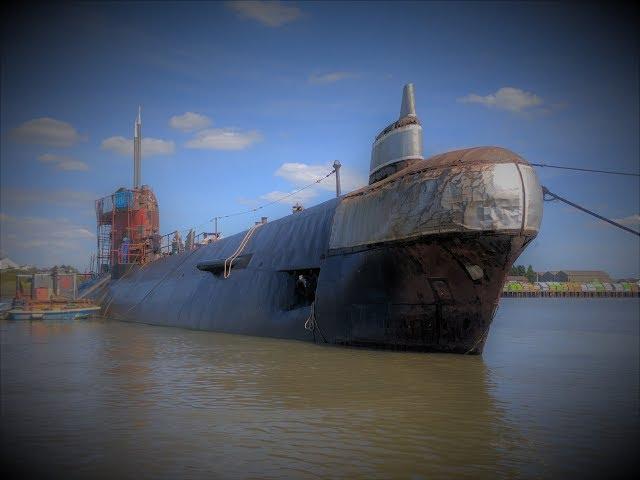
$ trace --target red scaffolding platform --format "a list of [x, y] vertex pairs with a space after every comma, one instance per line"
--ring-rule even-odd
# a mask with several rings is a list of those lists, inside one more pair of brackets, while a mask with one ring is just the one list
[[132, 189], [121, 188], [111, 195], [97, 200], [95, 206], [97, 221], [97, 249], [96, 264], [98, 272], [113, 271], [114, 265], [135, 263], [144, 264], [153, 259], [160, 252], [159, 217], [158, 203], [152, 190], [148, 186], [144, 185], [138, 188]]

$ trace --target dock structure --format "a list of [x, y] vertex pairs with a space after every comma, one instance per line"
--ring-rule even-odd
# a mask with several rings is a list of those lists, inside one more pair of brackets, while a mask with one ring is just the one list
[[35, 301], [48, 301], [54, 298], [60, 298], [68, 300], [77, 300], [79, 289], [92, 279], [92, 274], [70, 273], [51, 271], [53, 272], [40, 273], [20, 274], [16, 275], [16, 281], [15, 298], [20, 300]]
[[621, 282], [613, 283], [594, 281], [585, 283], [571, 282], [537, 282], [515, 281], [508, 281], [503, 285], [502, 297], [522, 298], [533, 297], [555, 297], [608, 298], [640, 297], [640, 281], [636, 282]]

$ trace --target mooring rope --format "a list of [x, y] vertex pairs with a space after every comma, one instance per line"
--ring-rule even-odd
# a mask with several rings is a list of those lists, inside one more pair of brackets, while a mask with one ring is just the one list
[[464, 355], [468, 355], [469, 354], [476, 349], [477, 346], [484, 340], [485, 340], [488, 335], [490, 327], [490, 323], [487, 327], [476, 340], [472, 346], [472, 347], [467, 350], [464, 354]]
[[621, 224], [615, 221], [605, 217], [585, 208], [549, 191], [546, 187], [542, 186], [543, 196], [547, 196], [552, 198], [544, 198], [545, 201], [549, 201], [558, 200], [563, 202], [571, 206], [584, 212], [608, 223], [616, 227], [640, 237], [640, 232], [636, 231]]
[[103, 310], [105, 316], [106, 316], [111, 305], [115, 297], [115, 292], [113, 291], [113, 287], [132, 272], [134, 267], [137, 264], [132, 263], [126, 272], [112, 284], [109, 286], [104, 295], [98, 303], [103, 303], [110, 292], [111, 296], [106, 306]]
[[310, 315], [309, 316], [305, 322], [304, 327], [306, 330], [314, 332], [315, 328], [315, 300], [311, 305]]
[[271, 201], [253, 208], [228, 214], [216, 216], [206, 221], [194, 226], [188, 226], [176, 229], [175, 231], [168, 234], [163, 235], [163, 237], [175, 233], [176, 231], [181, 232], [187, 232], [193, 228], [197, 230], [202, 227], [217, 219], [220, 220], [241, 215], [253, 213], [282, 201], [318, 184], [335, 173], [335, 168], [322, 177], [314, 181], [313, 182]]
[[127, 315], [151, 294], [170, 274], [174, 272], [185, 263], [188, 258], [199, 249], [193, 249], [186, 255], [184, 259], [180, 262], [173, 268], [168, 271], [138, 302], [133, 305], [127, 310], [124, 312], [123, 316]]
[[213, 217], [210, 221], [217, 219], [223, 219], [240, 215], [252, 213], [262, 209], [286, 199], [292, 196], [321, 182], [330, 176], [335, 173], [335, 168], [328, 173], [324, 176], [318, 179], [311, 183], [289, 193], [270, 202], [258, 206], [254, 208], [242, 211], [220, 216]]
[[544, 163], [530, 163], [531, 166], [544, 167], [559, 169], [596, 173], [611, 174], [615, 175], [632, 176], [640, 177], [640, 173], [636, 173], [615, 171], [603, 170], [593, 169], [574, 167], [568, 167], [564, 166], [552, 165]]
[[311, 305], [310, 315], [306, 320], [304, 326], [305, 329], [313, 333], [314, 343], [316, 342], [315, 335], [316, 329], [324, 342], [324, 343], [328, 343], [319, 325], [316, 320], [315, 311], [315, 299]]

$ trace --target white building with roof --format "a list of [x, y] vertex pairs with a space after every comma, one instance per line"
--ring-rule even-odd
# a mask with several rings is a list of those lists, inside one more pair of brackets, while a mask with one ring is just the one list
[[4, 257], [0, 259], [0, 270], [11, 269], [19, 268], [19, 265], [14, 262], [9, 258], [8, 257]]

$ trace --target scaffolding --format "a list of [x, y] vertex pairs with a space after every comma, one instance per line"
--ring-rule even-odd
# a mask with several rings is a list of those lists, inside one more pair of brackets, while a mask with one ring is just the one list
[[158, 204], [154, 194], [146, 185], [135, 189], [127, 189], [121, 188], [111, 195], [97, 200], [95, 205], [97, 224], [97, 245], [96, 264], [97, 272], [112, 272], [115, 265], [136, 263], [144, 264], [153, 259], [160, 251], [159, 220]]

